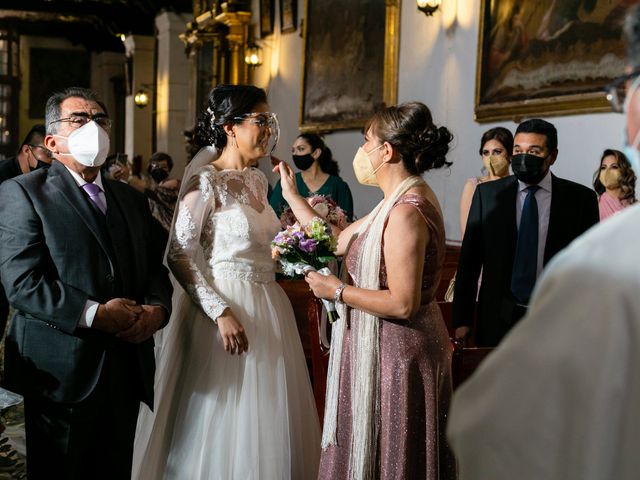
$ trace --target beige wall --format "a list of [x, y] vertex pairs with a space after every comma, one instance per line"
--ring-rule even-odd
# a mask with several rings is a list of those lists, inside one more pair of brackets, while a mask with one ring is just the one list
[[[443, 209], [448, 239], [453, 242], [460, 240], [459, 223], [459, 197], [466, 179], [480, 174], [481, 162], [477, 153], [482, 133], [492, 127], [499, 125], [515, 130], [516, 125], [510, 121], [480, 125], [473, 120], [475, 77], [480, 0], [443, 0], [443, 11], [429, 18], [417, 10], [415, 0], [402, 0], [401, 9], [399, 79], [398, 101], [418, 100], [426, 103], [432, 110], [435, 122], [446, 126], [455, 134], [454, 146], [448, 158], [454, 163], [451, 169], [428, 173], [425, 177], [437, 194]], [[285, 159], [290, 157], [290, 147], [297, 134], [300, 96], [302, 41], [298, 31], [282, 35], [278, 34], [279, 12], [276, 8], [276, 33], [260, 42], [265, 49], [265, 63], [254, 72], [255, 83], [267, 89], [272, 110], [278, 113], [281, 125], [281, 140], [275, 154]], [[624, 116], [615, 114], [593, 114], [550, 118], [559, 130], [559, 157], [552, 171], [559, 176], [589, 185], [603, 149], [607, 147], [620, 148], [623, 141]], [[361, 216], [367, 213], [380, 198], [379, 190], [357, 184], [350, 163], [363, 138], [358, 130], [327, 134], [326, 139], [340, 165], [343, 178], [350, 184], [354, 197], [356, 214]], [[304, 13], [304, 0], [299, 0], [298, 7], [299, 17]], [[252, 0], [253, 11], [258, 12], [258, 0]]]

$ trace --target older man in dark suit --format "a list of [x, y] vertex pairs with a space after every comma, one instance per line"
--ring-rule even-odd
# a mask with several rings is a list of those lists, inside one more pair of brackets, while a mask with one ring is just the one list
[[91, 90], [72, 88], [52, 96], [47, 103], [45, 145], [56, 158], [51, 167], [6, 181], [0, 187], [0, 277], [15, 312], [7, 338], [5, 361], [6, 387], [25, 395], [28, 479], [129, 479], [133, 440], [140, 401], [153, 405], [154, 356], [152, 334], [169, 319], [171, 290], [167, 272], [162, 263], [162, 245], [155, 245], [146, 199], [126, 185], [101, 179], [99, 169], [109, 150], [110, 120]]
[[[479, 185], [473, 199], [461, 249], [453, 301], [453, 323], [458, 338], [466, 337], [473, 325], [476, 301], [478, 297], [477, 317], [475, 321], [475, 343], [479, 346], [495, 347], [513, 325], [524, 315], [536, 280], [545, 265], [552, 257], [599, 220], [597, 198], [592, 189], [552, 175], [550, 169], [557, 157], [557, 132], [552, 124], [540, 119], [531, 119], [520, 124], [515, 134], [512, 164], [513, 176]], [[479, 293], [477, 284], [482, 270], [482, 279]]]

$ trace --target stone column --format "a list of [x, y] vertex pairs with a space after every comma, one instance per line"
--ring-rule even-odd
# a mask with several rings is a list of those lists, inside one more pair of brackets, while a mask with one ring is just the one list
[[110, 115], [114, 117], [116, 109], [116, 99], [114, 95], [113, 79], [123, 75], [123, 69], [126, 59], [124, 53], [112, 52], [92, 53], [91, 69], [92, 67], [91, 78], [91, 87], [99, 96], [104, 103]]
[[174, 159], [174, 169], [171, 177], [181, 178], [187, 158], [185, 148], [183, 131], [193, 126], [195, 118], [187, 118], [189, 103], [189, 77], [192, 73], [190, 64], [184, 50], [184, 45], [179, 38], [179, 34], [184, 30], [185, 20], [177, 14], [170, 12], [160, 14], [156, 18], [156, 26], [158, 30], [158, 47], [156, 85], [157, 102], [156, 117], [156, 150], [168, 153]]
[[[110, 141], [111, 139], [110, 153], [121, 153], [123, 150], [123, 145], [126, 128], [122, 105], [118, 105], [118, 98], [115, 87], [114, 80], [121, 82], [124, 74], [124, 66], [126, 61], [126, 57], [124, 53], [114, 52], [102, 52], [98, 53], [92, 53], [91, 70], [91, 87], [98, 95], [105, 105], [110, 116], [114, 122], [111, 130]], [[121, 88], [122, 83], [118, 83], [118, 88]]]
[[[143, 160], [143, 172], [145, 171], [148, 160], [152, 152], [152, 129], [154, 85], [154, 58], [155, 38], [150, 36], [130, 35], [125, 38], [125, 50], [132, 66], [130, 73], [132, 77], [131, 83], [132, 89], [125, 102], [125, 121], [126, 125], [125, 136], [125, 152], [131, 161], [135, 155], [141, 155]], [[149, 104], [143, 108], [137, 107], [134, 102], [134, 94], [141, 89], [146, 90], [150, 96]]]
[[244, 61], [245, 47], [248, 37], [248, 27], [251, 17], [251, 12], [230, 12], [224, 11], [216, 17], [216, 22], [222, 23], [230, 28], [227, 38], [231, 52], [230, 59], [230, 83], [235, 84], [243, 84], [248, 82], [248, 67]]

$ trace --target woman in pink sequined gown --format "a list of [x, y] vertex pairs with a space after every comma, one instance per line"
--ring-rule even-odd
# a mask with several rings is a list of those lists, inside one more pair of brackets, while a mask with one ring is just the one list
[[[319, 479], [423, 479], [434, 480], [455, 478], [455, 462], [445, 440], [445, 426], [451, 391], [450, 365], [452, 349], [447, 330], [434, 296], [441, 274], [445, 248], [445, 235], [441, 210], [434, 193], [420, 176], [425, 170], [451, 165], [445, 158], [452, 136], [446, 128], [434, 126], [428, 107], [416, 102], [386, 108], [372, 118], [366, 130], [365, 143], [354, 159], [355, 174], [361, 183], [380, 186], [385, 199], [368, 215], [339, 233], [338, 253], [346, 253], [342, 279], [310, 272], [306, 278], [316, 297], [337, 300], [341, 317], [334, 325]], [[297, 193], [292, 172], [282, 163], [280, 169], [285, 197], [301, 222], [308, 221], [314, 215]]]

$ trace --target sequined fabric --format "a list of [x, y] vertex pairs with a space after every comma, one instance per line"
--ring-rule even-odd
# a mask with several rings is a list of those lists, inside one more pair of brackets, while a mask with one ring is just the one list
[[[414, 205], [423, 216], [431, 236], [426, 252], [422, 283], [422, 306], [416, 315], [406, 320], [383, 320], [380, 325], [381, 384], [380, 401], [381, 410], [377, 476], [381, 479], [412, 479], [447, 480], [455, 478], [455, 462], [445, 440], [446, 419], [451, 395], [451, 375], [450, 370], [452, 349], [444, 322], [434, 297], [440, 278], [445, 249], [445, 238], [443, 220], [437, 209], [423, 197], [415, 194], [405, 194], [396, 202]], [[345, 333], [342, 357], [338, 411], [337, 444], [322, 451], [319, 479], [336, 480], [349, 478], [351, 430], [351, 395], [350, 360], [353, 328]], [[345, 259], [350, 274], [356, 271], [356, 263], [362, 257], [366, 262], [366, 252], [360, 252], [366, 232], [355, 240]], [[388, 283], [383, 256], [380, 267], [380, 286], [385, 289]], [[359, 280], [352, 277], [352, 281], [356, 286]]]

